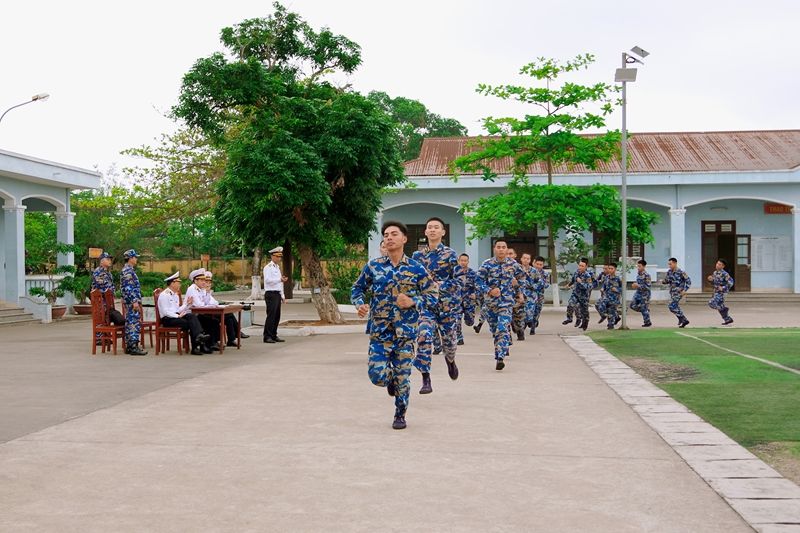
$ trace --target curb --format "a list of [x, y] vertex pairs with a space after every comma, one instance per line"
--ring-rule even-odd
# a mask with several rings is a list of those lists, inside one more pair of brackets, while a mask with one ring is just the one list
[[693, 413], [686, 407], [672, 398], [669, 394], [648, 381], [585, 335], [560, 335], [563, 341], [627, 404], [713, 489], [755, 530], [762, 533], [779, 533], [800, 532], [800, 488], [722, 432]]
[[[366, 322], [365, 324], [355, 325], [321, 326], [285, 327], [278, 326], [278, 333], [280, 336], [293, 337], [301, 337], [313, 335], [327, 335], [338, 334], [365, 333]], [[263, 327], [257, 326], [250, 326], [241, 330], [252, 336], [263, 335]]]

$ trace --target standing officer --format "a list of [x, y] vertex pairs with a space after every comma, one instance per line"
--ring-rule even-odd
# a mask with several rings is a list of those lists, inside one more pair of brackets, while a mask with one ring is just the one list
[[677, 259], [673, 257], [668, 259], [668, 269], [666, 277], [661, 283], [669, 286], [670, 298], [670, 302], [668, 308], [678, 319], [678, 327], [683, 328], [690, 323], [682, 311], [679, 304], [683, 294], [691, 287], [691, 281], [688, 275], [682, 270], [677, 267]]
[[734, 285], [734, 280], [726, 270], [727, 266], [727, 262], [723, 259], [718, 259], [715, 266], [715, 271], [707, 278], [712, 284], [714, 290], [714, 294], [708, 303], [709, 307], [718, 311], [723, 319], [723, 325], [731, 324], [734, 320], [729, 315], [729, 308], [725, 306], [724, 300], [726, 295]]
[[[435, 308], [438, 291], [427, 271], [420, 263], [404, 255], [403, 248], [407, 240], [407, 229], [404, 224], [394, 221], [386, 221], [381, 228], [388, 254], [372, 260], [363, 268], [351, 291], [351, 303], [358, 308], [359, 317], [370, 316], [369, 327], [370, 342], [369, 347], [368, 374], [371, 382], [377, 386], [386, 387], [388, 392], [395, 400], [395, 413], [392, 427], [397, 430], [406, 428], [405, 415], [408, 407], [414, 343], [419, 333], [420, 314], [425, 310]], [[370, 291], [372, 295], [369, 304], [365, 304], [365, 296]]]
[[602, 279], [603, 295], [597, 304], [597, 310], [602, 316], [607, 318], [607, 329], [612, 330], [619, 320], [618, 309], [620, 302], [621, 289], [622, 285], [620, 277], [616, 273], [616, 264], [612, 262], [605, 267]]
[[125, 324], [126, 354], [138, 356], [147, 355], [147, 351], [142, 350], [140, 346], [141, 322], [143, 312], [141, 303], [142, 297], [140, 284], [135, 269], [138, 259], [138, 254], [133, 248], [123, 253], [126, 263], [121, 272], [121, 291], [126, 311]]
[[460, 375], [455, 361], [456, 351], [456, 324], [455, 309], [461, 302], [460, 285], [456, 275], [458, 261], [456, 252], [443, 244], [442, 240], [445, 234], [445, 222], [437, 217], [431, 217], [426, 223], [425, 234], [429, 243], [426, 247], [413, 253], [412, 258], [422, 264], [438, 287], [438, 299], [433, 307], [423, 309], [420, 321], [417, 355], [413, 364], [422, 374], [423, 383], [419, 394], [428, 394], [432, 392], [430, 375], [434, 338], [438, 331], [441, 335], [441, 341], [449, 376], [454, 381]]
[[284, 284], [289, 278], [282, 275], [279, 264], [283, 255], [283, 247], [279, 246], [269, 250], [272, 259], [263, 269], [266, 309], [267, 316], [265, 320], [263, 336], [263, 343], [285, 342], [277, 336], [277, 330], [280, 319], [281, 308], [281, 304], [285, 302], [284, 288]]
[[[101, 302], [105, 315], [106, 307], [105, 292], [108, 291], [114, 292], [113, 276], [110, 270], [113, 260], [111, 255], [105, 252], [102, 252], [99, 259], [99, 266], [93, 270], [91, 278], [91, 289], [99, 289], [103, 295]], [[112, 323], [116, 325], [125, 325], [125, 320], [121, 313], [115, 309], [111, 309], [108, 313], [109, 318]], [[96, 333], [96, 344], [101, 345], [101, 333]]]
[[637, 262], [637, 276], [635, 282], [631, 285], [636, 291], [629, 306], [633, 311], [641, 313], [644, 322], [642, 327], [648, 327], [652, 326], [649, 310], [649, 304], [651, 296], [651, 277], [645, 268], [648, 263], [642, 259]]
[[545, 295], [545, 290], [550, 286], [549, 277], [544, 268], [544, 258], [538, 255], [534, 261], [531, 273], [531, 281], [534, 298], [534, 308], [532, 322], [529, 326], [531, 329], [530, 334], [534, 334], [539, 325], [539, 318], [543, 307]]
[[484, 296], [486, 314], [494, 339], [496, 370], [501, 370], [505, 367], [504, 359], [508, 356], [510, 343], [510, 331], [512, 316], [512, 310], [518, 291], [514, 284], [514, 280], [518, 284], [524, 281], [527, 275], [517, 262], [506, 257], [507, 251], [507, 243], [502, 240], [497, 240], [494, 247], [494, 257], [484, 261], [477, 273], [476, 282], [480, 291]]
[[462, 320], [468, 326], [474, 326], [476, 307], [477, 303], [476, 272], [469, 267], [469, 255], [463, 252], [458, 259], [458, 277], [461, 288], [461, 304], [457, 307], [459, 315], [456, 325], [457, 331], [457, 345], [463, 345]]

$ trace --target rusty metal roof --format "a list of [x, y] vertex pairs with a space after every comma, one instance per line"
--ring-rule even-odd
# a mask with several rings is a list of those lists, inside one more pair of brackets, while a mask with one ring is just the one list
[[[632, 133], [629, 139], [630, 173], [719, 172], [788, 170], [800, 167], [800, 130], [773, 130], [767, 131], [645, 133]], [[453, 138], [425, 138], [419, 158], [405, 162], [405, 176], [434, 176], [450, 174], [449, 165], [452, 160], [477, 149], [475, 143], [481, 137], [457, 137]], [[595, 171], [580, 165], [570, 168], [563, 166], [555, 169], [555, 174], [616, 173], [620, 171], [619, 160], [606, 163], [600, 163]], [[506, 158], [489, 163], [496, 174], [508, 174], [511, 166], [511, 158]], [[537, 175], [547, 174], [543, 162], [530, 166], [529, 174]]]

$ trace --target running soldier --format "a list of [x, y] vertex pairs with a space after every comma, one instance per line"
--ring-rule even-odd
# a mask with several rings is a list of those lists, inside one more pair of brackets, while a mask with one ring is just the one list
[[456, 352], [456, 326], [455, 309], [460, 303], [460, 287], [456, 274], [458, 261], [456, 252], [443, 244], [442, 239], [445, 234], [445, 222], [437, 217], [432, 217], [427, 221], [425, 233], [429, 243], [423, 250], [414, 252], [411, 258], [420, 263], [428, 272], [430, 277], [437, 285], [439, 297], [434, 306], [423, 310], [420, 319], [417, 355], [413, 364], [422, 374], [423, 384], [419, 394], [428, 394], [432, 392], [432, 387], [430, 375], [434, 338], [438, 331], [441, 335], [441, 342], [450, 379], [456, 380], [459, 374], [455, 360]]
[[457, 273], [461, 288], [461, 305], [456, 307], [459, 315], [456, 323], [457, 333], [457, 345], [463, 345], [462, 321], [468, 326], [474, 326], [477, 299], [476, 276], [476, 272], [469, 267], [469, 255], [463, 252], [458, 259], [459, 268]]
[[637, 276], [635, 282], [631, 285], [636, 291], [629, 306], [631, 310], [641, 313], [644, 321], [642, 327], [651, 327], [652, 325], [650, 318], [649, 305], [651, 294], [651, 276], [645, 269], [647, 262], [642, 259], [637, 262]]
[[536, 328], [539, 326], [539, 318], [543, 307], [545, 295], [545, 291], [550, 285], [548, 275], [544, 269], [544, 258], [538, 255], [534, 261], [531, 273], [531, 279], [532, 289], [534, 296], [534, 308], [532, 322], [529, 326], [531, 329], [530, 333], [534, 336]]
[[673, 257], [668, 260], [669, 267], [666, 277], [661, 283], [669, 286], [670, 298], [670, 302], [668, 308], [678, 319], [678, 326], [683, 329], [689, 322], [680, 307], [680, 301], [684, 294], [691, 287], [691, 281], [688, 275], [682, 270], [677, 267], [677, 259]]
[[[382, 228], [387, 255], [371, 260], [363, 269], [351, 291], [351, 303], [356, 306], [360, 317], [370, 316], [368, 375], [374, 385], [387, 388], [388, 393], [395, 398], [395, 413], [392, 427], [397, 430], [406, 428], [405, 416], [409, 402], [410, 378], [414, 356], [414, 343], [419, 333], [420, 314], [426, 309], [435, 308], [438, 291], [424, 267], [403, 253], [403, 248], [407, 240], [407, 227], [400, 222], [386, 221]], [[366, 293], [372, 293], [370, 304], [365, 304]]]
[[[511, 324], [512, 330], [517, 336], [517, 340], [526, 340], [524, 335], [526, 318], [526, 285], [529, 283], [527, 275], [522, 281], [512, 280], [512, 284], [516, 290], [516, 294], [514, 300], [514, 304], [512, 308], [512, 322]], [[520, 264], [518, 260], [516, 252], [514, 248], [508, 248], [506, 257]], [[513, 338], [510, 343], [513, 345]]]
[[620, 277], [616, 275], [616, 263], [609, 263], [605, 268], [602, 277], [603, 296], [598, 300], [597, 307], [598, 312], [608, 320], [607, 325], [608, 330], [613, 329], [619, 320], [618, 308], [620, 303], [620, 299], [622, 284]]
[[734, 285], [734, 280], [726, 270], [727, 266], [727, 262], [723, 259], [719, 259], [716, 263], [714, 273], [707, 278], [713, 285], [714, 293], [708, 304], [710, 308], [715, 309], [719, 312], [723, 320], [723, 325], [731, 324], [734, 320], [729, 316], [729, 308], [725, 306], [724, 300], [726, 295]]
[[596, 280], [593, 274], [588, 268], [588, 258], [581, 258], [578, 264], [578, 267], [572, 278], [568, 287], [573, 289], [569, 302], [567, 313], [567, 319], [561, 323], [565, 325], [572, 322], [572, 311], [574, 311], [576, 322], [575, 327], [579, 327], [585, 331], [588, 327], [589, 315], [589, 299]]
[[514, 284], [515, 279], [518, 284], [526, 279], [527, 275], [518, 263], [506, 257], [507, 245], [505, 241], [497, 240], [494, 247], [494, 257], [484, 261], [477, 273], [476, 281], [480, 293], [484, 295], [486, 314], [494, 339], [496, 370], [502, 370], [505, 365], [504, 360], [508, 355], [511, 338], [510, 333], [512, 308], [518, 291]]

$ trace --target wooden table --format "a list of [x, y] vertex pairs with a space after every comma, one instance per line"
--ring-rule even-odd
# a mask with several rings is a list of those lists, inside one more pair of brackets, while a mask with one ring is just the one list
[[239, 304], [228, 304], [211, 307], [195, 307], [191, 308], [191, 312], [195, 314], [201, 314], [217, 316], [220, 322], [220, 353], [223, 352], [226, 346], [226, 332], [224, 315], [238, 313], [237, 350], [241, 348], [241, 317], [243, 305]]

